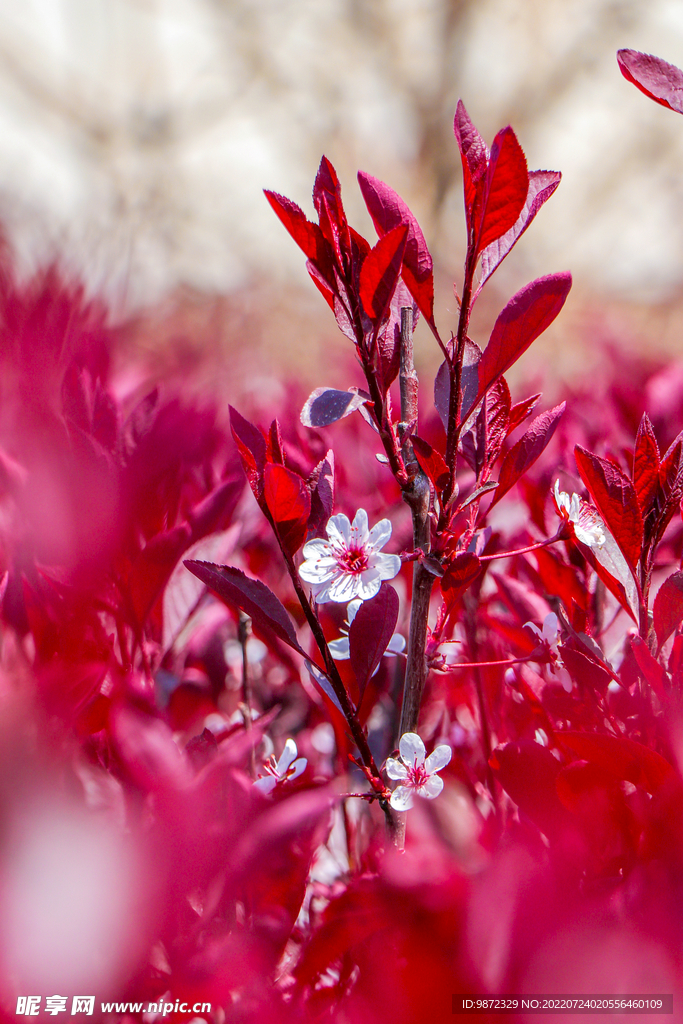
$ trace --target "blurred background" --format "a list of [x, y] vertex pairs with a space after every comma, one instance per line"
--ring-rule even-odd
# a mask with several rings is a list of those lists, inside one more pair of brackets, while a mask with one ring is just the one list
[[[0, 0], [0, 217], [24, 273], [55, 257], [94, 294], [105, 294], [116, 318], [134, 318], [133, 334], [155, 365], [194, 365], [209, 351], [220, 386], [262, 371], [266, 351], [270, 371], [337, 385], [334, 355], [345, 343], [306, 274], [303, 257], [261, 196], [264, 186], [289, 196], [312, 215], [310, 191], [320, 157], [325, 152], [340, 174], [349, 219], [364, 235], [375, 237], [354, 180], [361, 167], [399, 190], [422, 224], [438, 270], [437, 322], [445, 335], [455, 323], [453, 279], [460, 280], [464, 235], [459, 157], [452, 133], [452, 116], [459, 96], [488, 144], [501, 126], [513, 124], [532, 168], [562, 170], [561, 187], [485, 292], [472, 331], [483, 345], [497, 311], [510, 295], [534, 276], [570, 268], [575, 286], [561, 319], [523, 360], [519, 373], [534, 375], [541, 357], [565, 383], [594, 369], [601, 341], [676, 354], [683, 297], [683, 118], [649, 101], [620, 76], [614, 54], [619, 47], [638, 48], [683, 66], [683, 5], [675, 0], [430, 0], [22, 0]], [[424, 370], [436, 367], [438, 355], [424, 332], [418, 353]]]

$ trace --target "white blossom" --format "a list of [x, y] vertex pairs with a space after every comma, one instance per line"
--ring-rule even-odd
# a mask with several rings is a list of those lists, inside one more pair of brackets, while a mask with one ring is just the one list
[[572, 524], [575, 537], [581, 543], [589, 547], [603, 547], [606, 539], [602, 521], [596, 512], [574, 492], [569, 498], [568, 492], [559, 491], [559, 480], [556, 480], [554, 490], [554, 499], [558, 513], [563, 520]]
[[292, 781], [303, 773], [307, 765], [307, 759], [303, 757], [297, 757], [298, 751], [294, 739], [288, 738], [286, 742], [282, 753], [278, 761], [271, 756], [264, 765], [266, 775], [258, 778], [252, 785], [264, 794], [270, 794], [278, 784]]
[[389, 519], [383, 519], [369, 531], [366, 510], [358, 509], [352, 524], [344, 513], [330, 517], [326, 528], [328, 540], [314, 539], [307, 542], [303, 549], [304, 561], [299, 569], [299, 574], [304, 581], [311, 584], [316, 602], [348, 602], [353, 599], [367, 600], [378, 594], [382, 581], [394, 578], [401, 569], [400, 556], [381, 553], [381, 549], [391, 537], [392, 528]]
[[400, 785], [393, 791], [390, 802], [395, 810], [404, 811], [412, 807], [414, 794], [429, 799], [435, 799], [443, 790], [443, 780], [436, 774], [449, 763], [453, 752], [448, 744], [440, 744], [427, 758], [424, 743], [417, 733], [408, 732], [402, 736], [399, 743], [400, 759], [388, 758], [385, 765], [386, 773], [390, 779], [399, 781]]

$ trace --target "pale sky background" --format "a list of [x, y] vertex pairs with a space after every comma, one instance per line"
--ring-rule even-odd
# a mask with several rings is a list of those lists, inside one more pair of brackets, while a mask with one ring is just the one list
[[25, 0], [0, 0], [0, 215], [26, 269], [57, 253], [95, 289], [104, 289], [120, 313], [152, 303], [182, 285], [198, 293], [233, 293], [257, 280], [308, 288], [303, 258], [270, 210], [260, 191], [267, 186], [296, 200], [311, 216], [310, 188], [323, 151], [338, 168], [350, 221], [373, 236], [354, 178], [359, 166], [387, 181], [400, 192], [419, 218], [444, 281], [445, 302], [462, 262], [463, 222], [459, 158], [452, 133], [452, 116], [459, 96], [488, 143], [502, 125], [513, 124], [531, 167], [562, 170], [563, 182], [498, 276], [495, 286], [506, 296], [536, 275], [570, 268], [578, 291], [621, 301], [677, 302], [683, 279], [683, 118], [648, 100], [620, 76], [614, 53], [621, 46], [652, 52], [683, 67], [683, 2], [676, 0]]

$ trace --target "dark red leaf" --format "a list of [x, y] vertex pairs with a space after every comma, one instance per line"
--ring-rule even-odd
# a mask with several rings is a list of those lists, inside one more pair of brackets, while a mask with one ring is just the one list
[[330, 388], [321, 387], [315, 389], [309, 396], [301, 412], [301, 421], [305, 426], [317, 428], [327, 426], [334, 422], [347, 416], [361, 407], [367, 399], [354, 392], [337, 390]]
[[274, 635], [296, 651], [306, 657], [306, 653], [299, 645], [293, 623], [283, 605], [267, 586], [258, 580], [249, 578], [239, 569], [229, 566], [222, 566], [200, 561], [188, 560], [184, 564], [229, 607], [238, 608], [250, 616], [255, 627], [263, 630], [269, 635]]
[[485, 398], [476, 422], [477, 444], [477, 468], [491, 467], [498, 457], [507, 433], [511, 403], [511, 398], [509, 388], [504, 377], [500, 377], [492, 386]]
[[359, 186], [378, 235], [381, 237], [402, 223], [408, 227], [405, 251], [403, 259], [403, 278], [418, 307], [428, 321], [433, 324], [433, 311], [434, 291], [432, 259], [422, 232], [416, 219], [400, 196], [392, 189], [380, 180], [362, 171], [358, 175]]
[[446, 485], [450, 477], [448, 468], [441, 454], [426, 441], [414, 434], [411, 438], [412, 447], [419, 465], [438, 491], [442, 490]]
[[553, 435], [566, 406], [566, 402], [536, 417], [526, 432], [505, 455], [498, 476], [498, 487], [492, 503], [496, 504], [534, 463], [543, 452]]
[[581, 478], [588, 489], [598, 510], [632, 570], [636, 568], [641, 553], [643, 538], [643, 522], [634, 487], [628, 478], [614, 463], [593, 454], [577, 445], [575, 449], [575, 458]]
[[166, 532], [157, 535], [148, 542], [131, 567], [129, 579], [129, 596], [137, 624], [141, 626], [146, 622], [152, 608], [169, 579], [179, 559], [192, 542], [192, 534], [188, 523], [183, 523]]
[[663, 582], [655, 598], [653, 608], [653, 621], [659, 647], [661, 648], [670, 635], [680, 624], [683, 619], [683, 571], [676, 571]]
[[398, 619], [399, 607], [399, 600], [395, 590], [388, 583], [383, 583], [377, 595], [369, 600], [363, 601], [349, 629], [350, 662], [359, 686], [359, 706], [367, 683], [380, 663], [389, 642], [394, 633]]
[[675, 772], [670, 763], [654, 750], [624, 736], [614, 736], [603, 734], [587, 734], [570, 731], [557, 733], [556, 737], [560, 745], [580, 758], [598, 766], [617, 779], [628, 781], [654, 794], [666, 784], [675, 778]]
[[579, 580], [576, 569], [562, 561], [556, 552], [552, 551], [548, 548], [540, 548], [534, 552], [538, 567], [538, 572], [546, 593], [560, 598], [568, 609], [572, 607], [572, 602], [585, 611], [590, 596]]
[[[537, 279], [520, 290], [509, 302], [497, 318], [489, 342], [482, 355], [478, 376], [478, 401], [497, 377], [505, 372], [550, 325], [560, 312], [571, 287], [572, 279], [570, 273], [560, 273]], [[470, 410], [463, 405], [463, 419]]]
[[359, 286], [359, 295], [366, 314], [376, 323], [380, 323], [386, 315], [401, 273], [402, 263], [406, 245], [408, 225], [400, 224], [386, 233], [370, 251], [363, 262], [360, 273]]
[[320, 272], [315, 264], [310, 260], [308, 260], [306, 266], [308, 272], [314, 284], [330, 307], [335, 313], [335, 302], [339, 301], [337, 296], [336, 285], [334, 287], [330, 285]]
[[481, 253], [481, 278], [477, 291], [477, 295], [484, 284], [497, 268], [529, 226], [542, 206], [555, 191], [561, 181], [561, 173], [553, 171], [537, 170], [528, 173], [528, 189], [525, 203], [515, 224], [499, 238], [488, 245]]
[[475, 251], [479, 254], [489, 245], [499, 239], [515, 225], [525, 205], [529, 187], [529, 178], [525, 156], [512, 128], [506, 127], [497, 134], [492, 146], [483, 188], [480, 208], [475, 207], [474, 229]]
[[629, 49], [620, 49], [616, 55], [622, 75], [649, 97], [664, 106], [683, 114], [683, 71], [655, 56]]
[[660, 460], [658, 444], [649, 417], [644, 413], [637, 432], [634, 451], [633, 470], [633, 481], [638, 501], [642, 514], [646, 515], [656, 495], [658, 489]]
[[305, 537], [311, 510], [311, 496], [304, 480], [296, 473], [281, 465], [268, 463], [265, 468], [264, 477], [264, 498], [276, 525], [281, 541], [292, 556], [299, 549]]
[[440, 581], [440, 585], [445, 602], [450, 610], [458, 599], [469, 587], [479, 575], [481, 571], [481, 563], [479, 557], [472, 552], [461, 552], [451, 561]]

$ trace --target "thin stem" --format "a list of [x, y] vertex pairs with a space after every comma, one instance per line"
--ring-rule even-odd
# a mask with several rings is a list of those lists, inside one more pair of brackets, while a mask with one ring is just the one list
[[507, 558], [535, 551], [556, 542], [562, 538], [562, 528], [554, 537], [519, 549], [494, 553], [489, 555], [483, 555], [479, 556], [480, 562], [489, 561], [497, 559]]
[[[242, 692], [243, 696], [242, 713], [246, 732], [250, 733], [252, 729], [252, 700], [247, 648], [249, 636], [251, 632], [251, 618], [243, 612], [240, 612], [237, 633], [242, 653]], [[255, 748], [252, 742], [250, 754], [250, 767], [252, 778], [256, 778], [256, 755]]]

